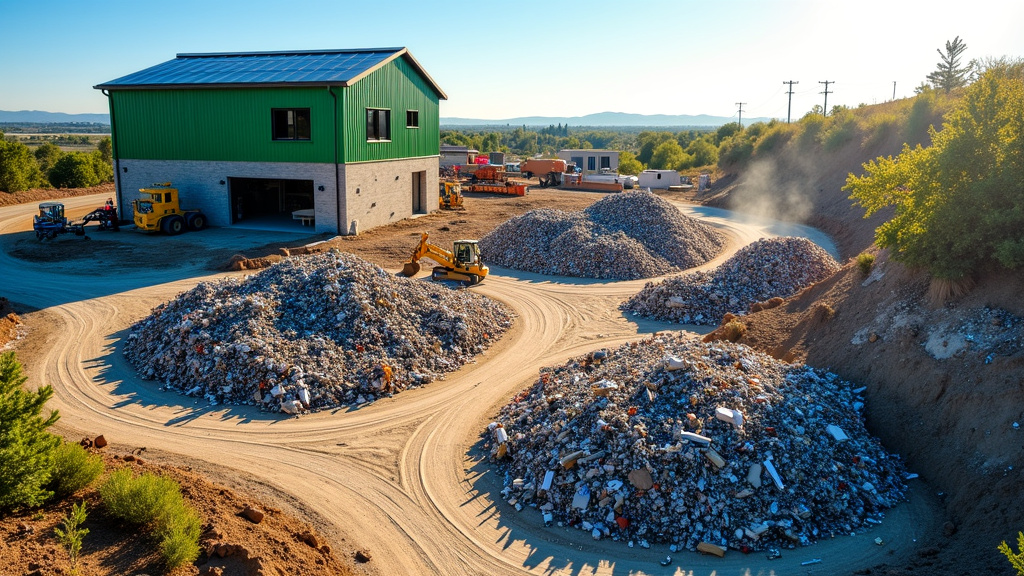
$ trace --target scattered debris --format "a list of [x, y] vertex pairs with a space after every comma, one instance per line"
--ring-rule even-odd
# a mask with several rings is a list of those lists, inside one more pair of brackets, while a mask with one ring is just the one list
[[825, 279], [841, 268], [828, 253], [808, 239], [797, 237], [782, 237], [759, 240], [743, 248], [714, 270], [691, 272], [659, 282], [648, 283], [643, 290], [622, 305], [624, 309], [638, 315], [664, 321], [703, 325], [715, 325], [727, 313], [742, 315], [754, 304], [774, 298], [792, 296], [807, 286]]
[[[518, 509], [538, 509], [548, 524], [577, 527], [600, 537], [639, 543], [662, 542], [695, 551], [701, 545], [748, 550], [791, 548], [855, 530], [904, 498], [903, 465], [866, 432], [853, 386], [830, 373], [801, 365], [782, 363], [740, 344], [702, 343], [681, 333], [664, 333], [602, 353], [602, 363], [594, 364], [592, 354], [574, 359], [562, 366], [542, 369], [539, 380], [508, 403], [485, 437], [493, 458], [505, 471], [504, 497]], [[742, 428], [722, 418], [721, 407], [743, 415]], [[592, 384], [605, 380], [618, 385], [606, 394], [596, 394]], [[828, 426], [839, 427], [847, 438], [839, 443]]]
[[669, 202], [647, 191], [633, 191], [608, 196], [579, 212], [544, 209], [534, 210], [506, 221], [480, 240], [480, 247], [488, 262], [501, 266], [540, 274], [619, 280], [647, 278], [683, 270], [705, 263], [722, 251], [725, 241], [723, 235], [712, 227], [685, 216]]
[[168, 388], [215, 403], [254, 404], [267, 410], [294, 413], [365, 402], [429, 382], [465, 364], [497, 340], [511, 324], [513, 315], [506, 306], [471, 292], [395, 276], [350, 254], [334, 252], [293, 257], [247, 278], [205, 282], [156, 309], [132, 327], [124, 347], [125, 356], [143, 378], [161, 380]]

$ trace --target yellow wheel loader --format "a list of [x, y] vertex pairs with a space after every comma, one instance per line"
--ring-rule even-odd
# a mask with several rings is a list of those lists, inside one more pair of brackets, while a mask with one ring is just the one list
[[431, 279], [436, 280], [453, 280], [461, 282], [466, 285], [473, 285], [482, 281], [488, 275], [488, 267], [483, 264], [477, 240], [455, 240], [452, 252], [427, 242], [428, 233], [424, 232], [419, 243], [412, 256], [411, 260], [404, 265], [402, 272], [404, 276], [411, 277], [420, 271], [419, 260], [424, 257], [431, 259], [440, 265], [433, 269]]

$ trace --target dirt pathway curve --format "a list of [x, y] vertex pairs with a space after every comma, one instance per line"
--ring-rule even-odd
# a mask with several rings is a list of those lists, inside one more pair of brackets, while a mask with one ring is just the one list
[[[597, 348], [614, 345], [674, 326], [635, 320], [620, 313], [617, 304], [640, 289], [645, 282], [554, 281], [550, 278], [497, 268], [476, 291], [510, 304], [520, 316], [510, 333], [474, 363], [440, 381], [358, 409], [346, 409], [289, 418], [243, 406], [216, 406], [159, 389], [159, 383], [139, 380], [119, 351], [128, 327], [155, 306], [210, 277], [197, 263], [178, 268], [121, 270], [81, 275], [72, 268], [24, 262], [8, 255], [14, 243], [24, 240], [34, 205], [0, 209], [2, 293], [14, 302], [46, 310], [59, 321], [59, 336], [28, 368], [29, 383], [49, 383], [56, 389], [52, 407], [61, 410], [63, 427], [106, 436], [114, 442], [179, 454], [228, 468], [246, 471], [292, 495], [331, 523], [349, 544], [372, 551], [374, 560], [367, 567], [378, 574], [690, 574], [694, 575], [841, 574], [906, 557], [916, 550], [915, 542], [935, 521], [935, 506], [919, 488], [872, 531], [786, 552], [780, 560], [730, 552], [724, 560], [680, 552], [671, 568], [658, 566], [668, 548], [630, 549], [621, 543], [595, 542], [580, 531], [541, 527], [540, 514], [529, 508], [518, 514], [500, 499], [501, 482], [474, 447], [495, 409], [534, 379], [538, 369]], [[729, 252], [763, 235], [757, 227], [716, 222], [734, 238]], [[237, 230], [203, 231], [203, 244], [239, 243]], [[66, 200], [69, 210], [95, 204], [98, 196]], [[803, 567], [800, 562], [821, 557], [822, 563]], [[161, 240], [132, 240], [148, 242], [157, 250]], [[887, 545], [875, 546], [874, 538], [881, 537]]]

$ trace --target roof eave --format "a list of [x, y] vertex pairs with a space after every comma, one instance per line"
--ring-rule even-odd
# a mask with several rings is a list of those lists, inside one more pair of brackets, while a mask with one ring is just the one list
[[253, 83], [249, 82], [227, 83], [160, 84], [134, 84], [130, 85], [112, 84], [102, 84], [92, 87], [99, 90], [161, 90], [184, 89], [212, 89], [235, 88], [259, 88], [272, 87], [276, 88], [295, 87], [350, 87], [350, 82], [331, 81], [327, 82], [319, 81], [317, 82], [287, 82]]

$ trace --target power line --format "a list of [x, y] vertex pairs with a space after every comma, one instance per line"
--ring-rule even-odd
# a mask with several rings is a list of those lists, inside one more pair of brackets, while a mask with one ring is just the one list
[[827, 106], [827, 97], [829, 93], [834, 93], [834, 91], [830, 92], [828, 89], [829, 84], [834, 84], [836, 81], [820, 81], [817, 83], [825, 85], [825, 91], [820, 93], [825, 94], [824, 101], [823, 116], [827, 116], [828, 111]]
[[739, 125], [742, 130], [742, 113], [743, 111], [742, 106], [748, 103], [737, 102], [736, 104], [737, 104], [739, 108], [738, 112], [739, 116]]
[[788, 100], [787, 113], [787, 123], [790, 123], [791, 115], [791, 104], [793, 92], [793, 85], [800, 83], [797, 81], [784, 81], [783, 84], [789, 84], [789, 90], [787, 93], [789, 96]]

